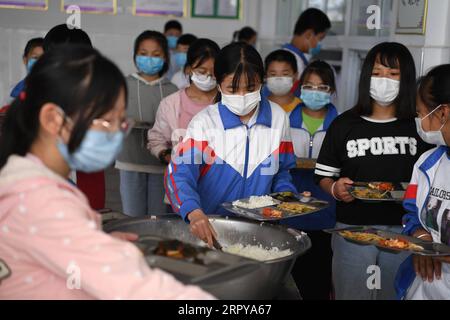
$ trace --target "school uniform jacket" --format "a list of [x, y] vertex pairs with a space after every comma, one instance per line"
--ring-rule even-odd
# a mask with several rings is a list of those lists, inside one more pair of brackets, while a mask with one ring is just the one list
[[[415, 165], [411, 181], [407, 189], [403, 205], [408, 212], [403, 219], [404, 228], [403, 233], [407, 235], [412, 235], [417, 229], [422, 228], [428, 231], [428, 228], [419, 216], [428, 202], [432, 185], [438, 168], [443, 158], [447, 156], [448, 147], [442, 146], [428, 151], [421, 156]], [[409, 288], [413, 282], [416, 276], [412, 261], [412, 255], [400, 266], [396, 280], [396, 287], [398, 298], [404, 298]]]
[[[304, 169], [293, 169], [290, 174], [293, 176], [294, 184], [299, 192], [310, 191], [314, 197], [330, 202], [330, 207], [320, 212], [313, 215], [307, 215], [291, 219], [283, 223], [290, 227], [297, 229], [310, 231], [311, 230], [321, 230], [335, 227], [336, 218], [335, 213], [335, 202], [333, 198], [319, 187], [314, 181], [314, 170]], [[326, 106], [328, 110], [322, 126], [312, 136], [309, 132], [304, 124], [302, 111], [305, 106], [302, 102], [289, 114], [291, 136], [293, 143], [294, 151], [297, 158], [302, 158], [317, 159], [324, 139], [327, 131], [334, 119], [339, 115], [333, 103]]]
[[210, 106], [195, 116], [191, 122], [177, 156], [173, 159], [168, 168], [165, 179], [166, 193], [174, 209], [185, 219], [187, 215], [194, 210], [201, 208], [207, 214], [227, 214], [221, 207], [222, 203], [252, 196], [266, 195], [275, 192], [288, 191], [297, 192], [291, 181], [289, 170], [295, 167], [295, 158], [289, 131], [289, 125], [287, 115], [282, 108], [264, 98], [260, 103], [254, 123], [249, 126], [242, 123], [239, 117], [234, 114], [224, 105], [220, 103]]
[[336, 107], [332, 104], [328, 104], [326, 107], [328, 110], [322, 126], [312, 135], [309, 132], [304, 123], [302, 112], [305, 105], [302, 103], [294, 109], [289, 115], [291, 131], [291, 136], [294, 148], [295, 155], [299, 158], [304, 158], [317, 159], [324, 139], [325, 138], [326, 132], [333, 121], [338, 115]]

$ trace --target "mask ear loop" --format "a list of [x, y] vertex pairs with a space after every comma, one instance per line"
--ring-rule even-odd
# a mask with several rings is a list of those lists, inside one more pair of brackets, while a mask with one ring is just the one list
[[[70, 122], [72, 123], [71, 119], [69, 118], [61, 107], [57, 106], [57, 108], [59, 112], [62, 117], [63, 121], [61, 125], [61, 128], [60, 128], [58, 133], [61, 134], [62, 131], [65, 124]], [[68, 121], [69, 120], [71, 121]]]
[[422, 121], [429, 117], [435, 112], [442, 106], [442, 104], [436, 107], [436, 108], [423, 118], [420, 120]]

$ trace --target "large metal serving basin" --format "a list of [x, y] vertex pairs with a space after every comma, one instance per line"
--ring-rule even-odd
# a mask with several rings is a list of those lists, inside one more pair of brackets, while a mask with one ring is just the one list
[[[259, 268], [250, 268], [238, 270], [232, 275], [228, 274], [213, 280], [195, 283], [219, 298], [224, 299], [275, 299], [289, 276], [296, 259], [311, 247], [311, 241], [306, 234], [280, 226], [263, 223], [257, 223], [238, 218], [218, 217], [213, 216], [210, 220], [218, 234], [218, 241], [224, 246], [240, 243], [244, 245], [261, 245], [268, 248], [277, 247], [281, 250], [289, 249], [294, 253], [287, 257], [257, 264]], [[205, 247], [204, 243], [192, 235], [187, 224], [178, 215], [165, 215], [155, 217], [123, 219], [107, 224], [104, 228], [106, 232], [118, 231], [135, 233], [143, 237], [147, 236], [158, 237], [162, 239], [176, 239], [190, 244]]]

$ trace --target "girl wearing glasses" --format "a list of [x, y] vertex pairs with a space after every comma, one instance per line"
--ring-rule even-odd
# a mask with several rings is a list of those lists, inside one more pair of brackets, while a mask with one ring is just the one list
[[111, 164], [122, 147], [123, 140], [130, 125], [125, 118], [127, 95], [126, 81], [117, 66], [89, 47], [64, 46], [53, 49], [38, 60], [26, 79], [25, 92], [13, 103], [6, 116], [0, 138], [0, 256], [12, 271], [11, 276], [1, 282], [0, 299], [170, 299], [206, 299], [212, 297], [196, 287], [186, 287], [164, 272], [148, 267], [142, 254], [137, 247], [125, 240], [137, 240], [137, 235], [118, 233], [111, 235], [102, 232], [101, 218], [90, 206], [85, 196], [67, 180], [70, 170], [93, 172], [103, 170]]
[[[334, 73], [330, 65], [323, 61], [315, 61], [307, 66], [300, 78], [301, 96], [302, 102], [295, 107], [289, 114], [291, 133], [295, 154], [297, 158], [297, 168], [290, 171], [295, 185], [299, 193], [308, 192], [314, 197], [330, 202], [330, 207], [317, 214], [296, 218], [285, 222], [291, 227], [306, 231], [315, 245], [305, 256], [298, 260], [293, 269], [293, 276], [296, 281], [304, 299], [323, 300], [329, 299], [331, 290], [331, 236], [321, 230], [334, 227], [335, 223], [335, 200], [314, 183], [314, 167], [326, 133], [331, 124], [338, 114], [336, 108], [331, 102], [332, 95], [336, 93], [336, 87]], [[322, 276], [318, 278], [310, 278], [311, 272], [318, 272]]]

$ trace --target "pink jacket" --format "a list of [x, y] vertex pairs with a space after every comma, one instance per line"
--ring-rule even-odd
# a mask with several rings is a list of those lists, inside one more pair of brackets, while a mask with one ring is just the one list
[[11, 156], [6, 165], [0, 172], [0, 259], [6, 262], [12, 272], [11, 276], [0, 283], [0, 299], [206, 299], [213, 297], [196, 287], [185, 286], [163, 271], [149, 269], [142, 254], [133, 244], [112, 237], [101, 230], [101, 220], [99, 215], [89, 207], [87, 199], [79, 190], [44, 166], [39, 159], [31, 155], [25, 157]]
[[[200, 105], [193, 102], [188, 98], [185, 92], [186, 89], [182, 89], [163, 99], [160, 104], [156, 116], [154, 127], [148, 131], [148, 143], [147, 147], [155, 157], [159, 157], [159, 154], [163, 151], [171, 148], [176, 150], [176, 147], [184, 138], [189, 123], [194, 116], [209, 105]], [[186, 104], [182, 105], [182, 101], [186, 101]]]

